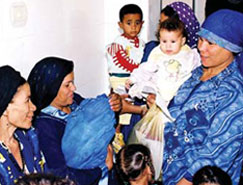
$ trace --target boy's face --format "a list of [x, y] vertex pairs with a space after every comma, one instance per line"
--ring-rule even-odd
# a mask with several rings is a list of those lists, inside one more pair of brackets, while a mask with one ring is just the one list
[[120, 27], [124, 32], [124, 35], [129, 38], [133, 38], [137, 36], [141, 30], [141, 29], [143, 22], [141, 19], [141, 15], [139, 14], [128, 14], [124, 15], [123, 21], [118, 23]]
[[180, 31], [170, 31], [163, 29], [161, 30], [160, 31], [160, 48], [162, 51], [164, 53], [168, 55], [173, 55], [178, 53], [183, 45], [185, 44], [186, 39], [182, 34]]

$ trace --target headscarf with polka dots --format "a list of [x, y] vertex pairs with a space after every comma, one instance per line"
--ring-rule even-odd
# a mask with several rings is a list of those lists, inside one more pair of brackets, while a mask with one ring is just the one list
[[175, 2], [168, 5], [168, 6], [172, 7], [177, 13], [179, 16], [180, 20], [184, 23], [187, 34], [187, 43], [191, 48], [195, 48], [197, 45], [198, 37], [197, 33], [200, 29], [200, 24], [197, 19], [193, 11], [190, 6], [183, 2]]

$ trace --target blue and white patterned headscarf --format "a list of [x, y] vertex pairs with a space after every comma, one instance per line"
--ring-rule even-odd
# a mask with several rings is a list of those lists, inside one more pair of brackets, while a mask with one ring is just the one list
[[243, 50], [243, 15], [242, 13], [231, 10], [226, 9], [222, 9], [210, 15], [204, 22], [201, 29], [198, 33], [198, 35], [206, 39], [211, 42], [216, 44], [234, 53], [241, 53]]

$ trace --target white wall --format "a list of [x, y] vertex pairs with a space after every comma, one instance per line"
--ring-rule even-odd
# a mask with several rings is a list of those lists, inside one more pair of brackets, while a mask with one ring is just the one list
[[[155, 39], [154, 34], [158, 23], [160, 7], [160, 0], [91, 0], [87, 1], [81, 0], [0, 0], [0, 65], [8, 64], [20, 71], [24, 77], [27, 77], [31, 69], [37, 61], [47, 56], [59, 56], [75, 61], [75, 80], [77, 87], [77, 91], [81, 93], [84, 97], [90, 97], [101, 93], [105, 89], [104, 85], [105, 80], [104, 67], [105, 58], [104, 57], [105, 45], [112, 41], [116, 35], [120, 34], [117, 23], [119, 18], [118, 13], [121, 6], [127, 3], [136, 3], [143, 9], [145, 23], [141, 35], [145, 41]], [[26, 16], [26, 22], [24, 21]]]
[[[72, 0], [36, 0], [32, 1], [28, 0], [0, 0], [0, 65], [8, 64], [21, 71], [23, 76], [27, 77], [31, 69], [35, 63], [44, 57], [54, 55], [59, 56], [73, 60], [75, 63], [75, 80], [79, 92], [86, 97], [96, 95], [102, 88], [102, 73], [101, 69], [103, 65], [102, 63], [104, 44], [104, 1], [100, 1], [92, 0], [88, 1]], [[11, 21], [10, 15], [11, 9], [17, 2], [22, 2], [22, 4], [26, 5], [27, 13], [27, 20], [25, 25], [15, 27]]]

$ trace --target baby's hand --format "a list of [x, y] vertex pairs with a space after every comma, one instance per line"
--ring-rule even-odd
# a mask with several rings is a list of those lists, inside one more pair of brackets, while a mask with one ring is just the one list
[[127, 80], [126, 80], [125, 84], [125, 88], [128, 89], [130, 89], [131, 85], [132, 85], [132, 81], [129, 79]]

